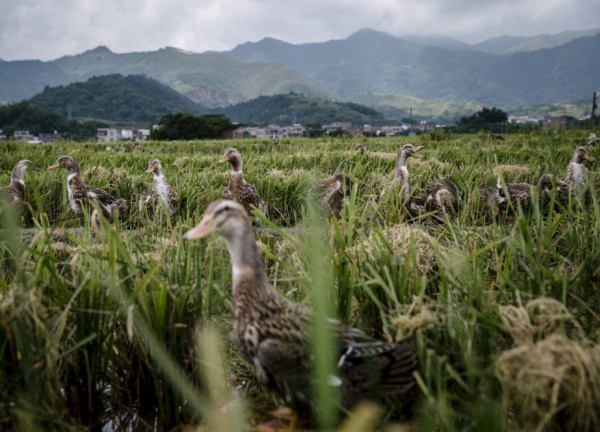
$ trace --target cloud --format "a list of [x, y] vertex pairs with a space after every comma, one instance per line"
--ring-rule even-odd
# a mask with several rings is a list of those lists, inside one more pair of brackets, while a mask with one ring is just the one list
[[172, 46], [196, 52], [228, 50], [240, 43], [272, 37], [294, 43], [316, 42], [344, 38], [361, 28], [371, 28], [399, 36], [406, 34], [443, 34], [467, 41], [477, 41], [502, 34], [527, 35], [600, 27], [600, 2], [579, 0], [395, 0], [311, 0], [299, 1], [287, 0], [107, 0], [100, 2], [93, 0], [4, 0], [0, 17], [0, 58], [8, 60], [33, 58], [47, 60], [70, 54], [76, 54], [102, 44], [117, 52], [145, 51]]

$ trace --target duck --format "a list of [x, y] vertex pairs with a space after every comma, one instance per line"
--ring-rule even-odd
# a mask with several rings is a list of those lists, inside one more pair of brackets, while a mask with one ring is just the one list
[[600, 140], [595, 133], [590, 133], [590, 134], [587, 139], [586, 142], [585, 146], [596, 146], [597, 142]]
[[344, 173], [340, 172], [332, 175], [324, 179], [317, 181], [314, 186], [313, 191], [323, 211], [324, 216], [328, 219], [333, 217], [340, 220], [343, 208], [348, 203], [353, 181]]
[[145, 173], [153, 173], [153, 181], [148, 195], [142, 195], [142, 200], [151, 215], [157, 206], [162, 203], [166, 210], [169, 217], [173, 218], [177, 209], [179, 198], [178, 194], [170, 187], [164, 175], [164, 170], [161, 163], [158, 159], [154, 158], [148, 162], [148, 166]]
[[246, 182], [243, 176], [242, 167], [243, 164], [241, 155], [239, 151], [233, 147], [229, 147], [225, 151], [222, 157], [219, 161], [219, 164], [230, 163], [232, 168], [230, 178], [227, 187], [222, 190], [222, 198], [232, 200], [241, 204], [250, 216], [253, 206], [256, 208], [265, 215], [267, 209], [265, 201], [260, 196], [254, 185]]
[[[393, 184], [400, 186], [402, 193], [402, 197], [404, 204], [404, 209], [408, 221], [416, 220], [424, 215], [429, 213], [436, 218], [433, 220], [439, 220], [439, 214], [444, 215], [455, 213], [460, 202], [460, 191], [456, 184], [450, 179], [443, 179], [438, 183], [429, 183], [425, 191], [418, 193], [414, 193], [411, 186], [407, 164], [409, 157], [424, 157], [418, 152], [425, 148], [424, 146], [415, 146], [411, 144], [406, 144], [397, 153], [395, 172]], [[386, 189], [383, 189], [380, 196], [384, 195]]]
[[38, 167], [31, 161], [27, 159], [23, 159], [18, 161], [13, 168], [11, 175], [11, 180], [9, 185], [0, 189], [0, 196], [6, 199], [10, 203], [17, 206], [22, 206], [26, 204], [26, 188], [24, 179], [28, 168], [38, 172], [44, 171]]
[[507, 183], [503, 184], [499, 176], [496, 185], [491, 187], [484, 187], [479, 189], [479, 195], [484, 200], [484, 204], [489, 212], [495, 215], [499, 213], [508, 214], [514, 214], [518, 205], [525, 212], [530, 211], [533, 207], [534, 199], [537, 199], [540, 204], [548, 203], [553, 183], [551, 174], [544, 174], [539, 178], [536, 189], [532, 184], [521, 182]]
[[[407, 164], [409, 157], [415, 157], [419, 158], [424, 157], [419, 153], [425, 146], [415, 146], [411, 144], [406, 144], [397, 152], [394, 176], [392, 183], [392, 187], [401, 187], [402, 197], [404, 201], [408, 200], [411, 194], [411, 186]], [[379, 197], [383, 197], [386, 192], [386, 188], [383, 188]]]
[[588, 161], [592, 162], [596, 160], [591, 153], [589, 146], [581, 146], [575, 150], [570, 160], [565, 177], [561, 180], [568, 186], [571, 195], [573, 196], [579, 194], [584, 187], [587, 181], [584, 172], [584, 161]]
[[[544, 179], [544, 188], [546, 196], [549, 197], [552, 189], [556, 188], [556, 196], [559, 203], [564, 206], [567, 205], [572, 198], [580, 194], [584, 189], [587, 182], [584, 170], [584, 161], [594, 162], [595, 160], [588, 145], [576, 148], [569, 162], [565, 176], [561, 179], [554, 179], [553, 175], [547, 173], [543, 175]], [[585, 199], [590, 198], [586, 195]]]
[[67, 179], [68, 200], [70, 208], [78, 215], [82, 215], [84, 211], [83, 203], [97, 203], [101, 212], [110, 222], [114, 222], [114, 213], [119, 212], [122, 216], [128, 210], [129, 206], [128, 202], [122, 198], [116, 199], [100, 188], [86, 185], [80, 174], [80, 165], [72, 156], [60, 156], [54, 164], [50, 165], [47, 169], [50, 170], [58, 168], [62, 168], [66, 169], [68, 174]]
[[[304, 305], [292, 302], [280, 296], [270, 283], [263, 267], [255, 236], [245, 207], [231, 200], [217, 200], [210, 204], [199, 224], [184, 234], [184, 240], [189, 241], [205, 237], [215, 232], [224, 238], [231, 260], [233, 278], [232, 282], [234, 317], [232, 337], [238, 350], [253, 368], [257, 381], [262, 385], [273, 391], [298, 410], [308, 409], [310, 413], [314, 413], [315, 408], [309, 384], [314, 368], [310, 339], [311, 311]], [[339, 389], [343, 408], [351, 409], [357, 402], [377, 396], [403, 396], [414, 387], [417, 364], [414, 335], [392, 343], [376, 340], [357, 328], [350, 327], [332, 319], [330, 323], [336, 342], [335, 350], [337, 369], [335, 376], [331, 376], [331, 385]]]

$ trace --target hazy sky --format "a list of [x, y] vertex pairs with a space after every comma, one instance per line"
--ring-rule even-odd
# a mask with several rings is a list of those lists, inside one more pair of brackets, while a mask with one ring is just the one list
[[0, 0], [0, 58], [5, 60], [28, 59], [51, 60], [67, 54], [77, 54], [102, 44], [117, 52], [148, 51], [168, 46], [196, 52], [229, 50], [240, 43], [272, 37], [293, 43], [318, 42], [334, 39], [342, 39], [361, 28], [369, 28], [400, 36], [408, 34], [443, 34], [468, 42], [477, 42], [490, 37], [504, 35], [530, 35], [596, 28], [600, 28], [600, 0], [301, 0], [15, 0]]

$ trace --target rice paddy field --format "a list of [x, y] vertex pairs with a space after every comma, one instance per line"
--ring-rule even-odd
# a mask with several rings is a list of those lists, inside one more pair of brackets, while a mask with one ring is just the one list
[[[576, 199], [565, 209], [552, 202], [549, 209], [492, 217], [485, 212], [477, 188], [494, 185], [499, 174], [503, 182], [536, 182], [543, 172], [562, 177], [575, 147], [585, 144], [585, 132], [554, 132], [507, 136], [502, 140], [439, 133], [407, 138], [342, 138], [319, 140], [244, 141], [144, 142], [140, 152], [130, 144], [117, 144], [112, 152], [99, 143], [0, 144], [0, 185], [8, 185], [12, 168], [19, 159], [29, 159], [44, 169], [65, 154], [78, 159], [86, 182], [130, 201], [130, 210], [113, 225], [103, 220], [98, 229], [91, 231], [89, 217], [79, 218], [67, 207], [66, 170], [27, 172], [29, 207], [20, 216], [4, 208], [0, 237], [0, 430], [256, 430], [282, 402], [256, 383], [251, 366], [244, 362], [230, 342], [232, 309], [230, 260], [223, 240], [216, 235], [194, 243], [184, 243], [181, 235], [198, 223], [208, 204], [219, 197], [229, 178], [229, 166], [216, 164], [226, 147], [235, 146], [243, 155], [245, 179], [256, 186], [269, 208], [256, 232], [268, 278], [280, 294], [387, 341], [416, 334], [419, 365], [416, 390], [401, 403], [364, 404], [341, 420], [325, 407], [315, 428], [349, 431], [600, 430], [600, 210], [597, 165], [587, 163], [590, 200]], [[458, 214], [439, 223], [426, 219], [408, 224], [403, 219], [399, 194], [388, 193], [377, 203], [374, 198], [393, 178], [396, 151], [406, 143], [424, 146], [422, 159], [411, 158], [408, 165], [413, 189], [418, 190], [443, 177], [451, 178], [462, 191], [462, 206]], [[328, 222], [310, 216], [305, 202], [314, 181], [339, 171], [347, 173], [356, 183], [341, 220]], [[152, 182], [145, 169], [153, 156], [161, 160], [168, 182], [180, 195], [179, 209], [171, 224], [154, 224], [136, 203]], [[318, 246], [309, 232], [316, 227], [322, 232]], [[367, 142], [368, 150], [354, 149]]]

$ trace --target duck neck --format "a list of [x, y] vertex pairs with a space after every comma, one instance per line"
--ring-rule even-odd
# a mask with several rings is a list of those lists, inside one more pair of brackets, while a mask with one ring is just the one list
[[232, 173], [238, 173], [236, 172], [242, 173], [242, 161], [240, 157], [234, 156], [230, 159], [230, 161], [232, 169]]
[[14, 176], [14, 173], [11, 177], [11, 184], [13, 187], [20, 188], [25, 188], [25, 184], [23, 178], [18, 176]]
[[407, 163], [408, 157], [404, 151], [400, 151], [397, 156], [396, 162], [395, 177], [395, 182], [400, 185], [404, 185], [403, 193], [403, 197], [406, 198], [410, 195], [410, 184], [409, 175], [407, 167]]
[[242, 185], [244, 181], [242, 171], [234, 171], [232, 170], [229, 181], [228, 187], [231, 189], [236, 189], [242, 186]]
[[[268, 281], [260, 256], [252, 230], [250, 226], [247, 226], [243, 229], [239, 229], [225, 237], [226, 242], [230, 256], [232, 265], [233, 294], [236, 305], [256, 301], [260, 301], [267, 296], [277, 295], [276, 294]], [[252, 282], [242, 284], [243, 281]]]
[[586, 181], [583, 168], [583, 164], [576, 161], [572, 161], [569, 165], [567, 172], [567, 175], [564, 181], [570, 184], [576, 191], [578, 187], [586, 183]]

